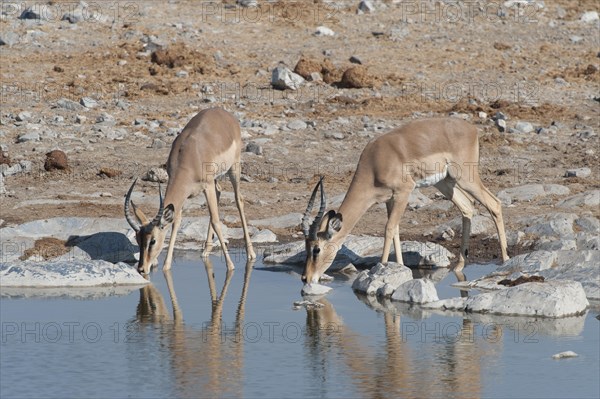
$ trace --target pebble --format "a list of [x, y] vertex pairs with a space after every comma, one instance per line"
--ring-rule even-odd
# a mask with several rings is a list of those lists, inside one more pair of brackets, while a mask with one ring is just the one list
[[496, 122], [496, 126], [497, 126], [499, 131], [501, 132], [505, 132], [506, 130], [506, 120], [504, 119], [497, 119]]
[[18, 136], [17, 142], [19, 143], [23, 143], [31, 141], [38, 141], [40, 140], [40, 136], [38, 133], [32, 132], [33, 133], [28, 133]]
[[73, 111], [77, 111], [83, 109], [83, 106], [76, 102], [65, 98], [64, 98], [57, 100], [57, 106], [60, 108], [67, 109]]
[[252, 142], [251, 142], [246, 145], [245, 152], [248, 152], [253, 153], [257, 155], [262, 155], [263, 153], [263, 148], [259, 144]]
[[90, 108], [88, 109], [94, 108], [98, 106], [98, 102], [95, 100], [89, 97], [82, 97], [79, 101], [80, 104], [86, 108]]
[[356, 64], [363, 64], [362, 60], [357, 56], [356, 55], [352, 55], [349, 59], [350, 62]]
[[357, 13], [360, 14], [367, 13], [371, 13], [375, 11], [375, 7], [372, 1], [366, 0], [361, 0], [358, 6]]
[[534, 127], [531, 123], [527, 122], [520, 121], [515, 125], [515, 129], [521, 133], [529, 133], [533, 131], [534, 131]]
[[287, 127], [291, 130], [303, 130], [307, 128], [308, 127], [307, 123], [301, 120], [293, 120], [287, 124]]
[[583, 167], [583, 168], [572, 169], [568, 169], [565, 174], [565, 177], [578, 177], [585, 178], [590, 176], [591, 174], [591, 169], [587, 167]]
[[30, 112], [26, 111], [22, 111], [15, 117], [16, 121], [26, 121], [30, 120], [32, 116]]
[[343, 133], [339, 132], [325, 132], [324, 135], [324, 137], [330, 139], [342, 140], [346, 137], [345, 136]]
[[572, 351], [566, 351], [554, 355], [553, 354], [552, 359], [558, 360], [557, 359], [569, 358], [578, 357], [579, 355]]
[[335, 34], [335, 32], [329, 28], [324, 26], [319, 26], [320, 27], [317, 27], [315, 33], [314, 31], [314, 35], [319, 36], [334, 36]]
[[580, 17], [581, 22], [588, 23], [592, 22], [597, 21], [600, 19], [599, 15], [597, 11], [588, 11], [583, 14], [582, 13], [581, 19]]

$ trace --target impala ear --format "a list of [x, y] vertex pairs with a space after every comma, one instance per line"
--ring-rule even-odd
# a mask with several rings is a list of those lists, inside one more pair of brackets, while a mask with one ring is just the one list
[[172, 204], [168, 204], [165, 209], [160, 223], [160, 227], [162, 228], [169, 224], [173, 223], [174, 217], [174, 205]]
[[334, 211], [330, 211], [328, 215], [327, 229], [326, 233], [327, 239], [332, 239], [330, 238], [341, 230], [343, 218], [341, 213], [337, 213]]
[[133, 201], [131, 201], [131, 205], [133, 209], [135, 217], [142, 226], [144, 226], [149, 223], [149, 221], [145, 214], [135, 205]]

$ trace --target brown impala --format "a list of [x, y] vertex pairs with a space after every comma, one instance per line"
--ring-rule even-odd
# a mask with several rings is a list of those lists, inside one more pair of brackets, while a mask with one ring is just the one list
[[[391, 131], [368, 143], [361, 155], [353, 178], [347, 193], [338, 211], [331, 210], [325, 214], [326, 200], [322, 178], [314, 189], [302, 222], [306, 243], [306, 261], [302, 279], [305, 284], [317, 283], [324, 272], [328, 269], [344, 241], [362, 215], [375, 203], [386, 202], [388, 217], [386, 225], [383, 252], [380, 262], [387, 263], [393, 239], [398, 263], [402, 263], [401, 249], [398, 226], [407, 204], [410, 193], [416, 188], [434, 186], [456, 205], [462, 214], [462, 238], [459, 260], [455, 270], [459, 271], [463, 268], [468, 252], [468, 245], [474, 208], [474, 199], [480, 202], [490, 213], [497, 229], [501, 250], [501, 256], [504, 261], [508, 259], [506, 239], [500, 201], [483, 185], [478, 172], [479, 156], [478, 134], [475, 126], [456, 118], [435, 118], [412, 122]], [[319, 211], [310, 228], [307, 222], [319, 187], [321, 192], [321, 205]]]
[[[225, 110], [218, 108], [202, 110], [189, 121], [173, 143], [167, 163], [169, 179], [164, 200], [159, 190], [160, 207], [157, 215], [150, 222], [144, 214], [130, 199], [136, 180], [131, 186], [125, 198], [125, 216], [129, 224], [136, 232], [136, 237], [140, 250], [138, 269], [139, 273], [148, 273], [151, 265], [156, 262], [164, 244], [167, 226], [172, 225], [168, 250], [163, 269], [168, 270], [171, 266], [175, 240], [182, 218], [183, 202], [189, 198], [204, 192], [210, 215], [210, 220], [204, 254], [210, 253], [213, 245], [213, 236], [216, 231], [229, 270], [234, 268], [221, 232], [218, 209], [219, 187], [215, 179], [227, 173], [233, 186], [236, 204], [240, 214], [248, 259], [256, 258], [249, 235], [244, 213], [243, 198], [239, 192], [241, 139], [240, 126], [236, 118]], [[133, 208], [134, 216], [129, 209], [130, 202]]]

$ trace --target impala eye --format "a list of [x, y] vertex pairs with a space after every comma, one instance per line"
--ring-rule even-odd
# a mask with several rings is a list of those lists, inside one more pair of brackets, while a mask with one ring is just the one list
[[155, 245], [156, 242], [154, 238], [150, 241], [150, 244], [148, 245], [152, 246]]

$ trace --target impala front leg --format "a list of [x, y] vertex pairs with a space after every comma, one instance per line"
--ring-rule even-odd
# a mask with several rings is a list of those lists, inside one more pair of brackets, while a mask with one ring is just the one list
[[[399, 234], [399, 222], [403, 214], [407, 204], [410, 191], [406, 191], [402, 192], [394, 193], [393, 197], [389, 200], [389, 215], [385, 230], [385, 234], [383, 252], [381, 260], [381, 263], [387, 264], [391, 247], [392, 241], [393, 240], [398, 242], [394, 242], [397, 252], [400, 245]], [[397, 261], [399, 264], [403, 264], [401, 250], [399, 256], [397, 253]]]
[[176, 237], [182, 220], [182, 210], [180, 209], [176, 214], [172, 226], [172, 230], [169, 242], [168, 250], [167, 251], [167, 255], [163, 266], [163, 270], [168, 270], [171, 268], [175, 241], [176, 241]]
[[228, 269], [231, 270], [235, 268], [233, 263], [228, 253], [227, 246], [223, 237], [221, 229], [217, 202], [217, 198], [215, 186], [209, 185], [205, 190], [205, 194], [210, 215], [210, 223], [213, 229], [216, 233], [220, 243], [226, 263]]

